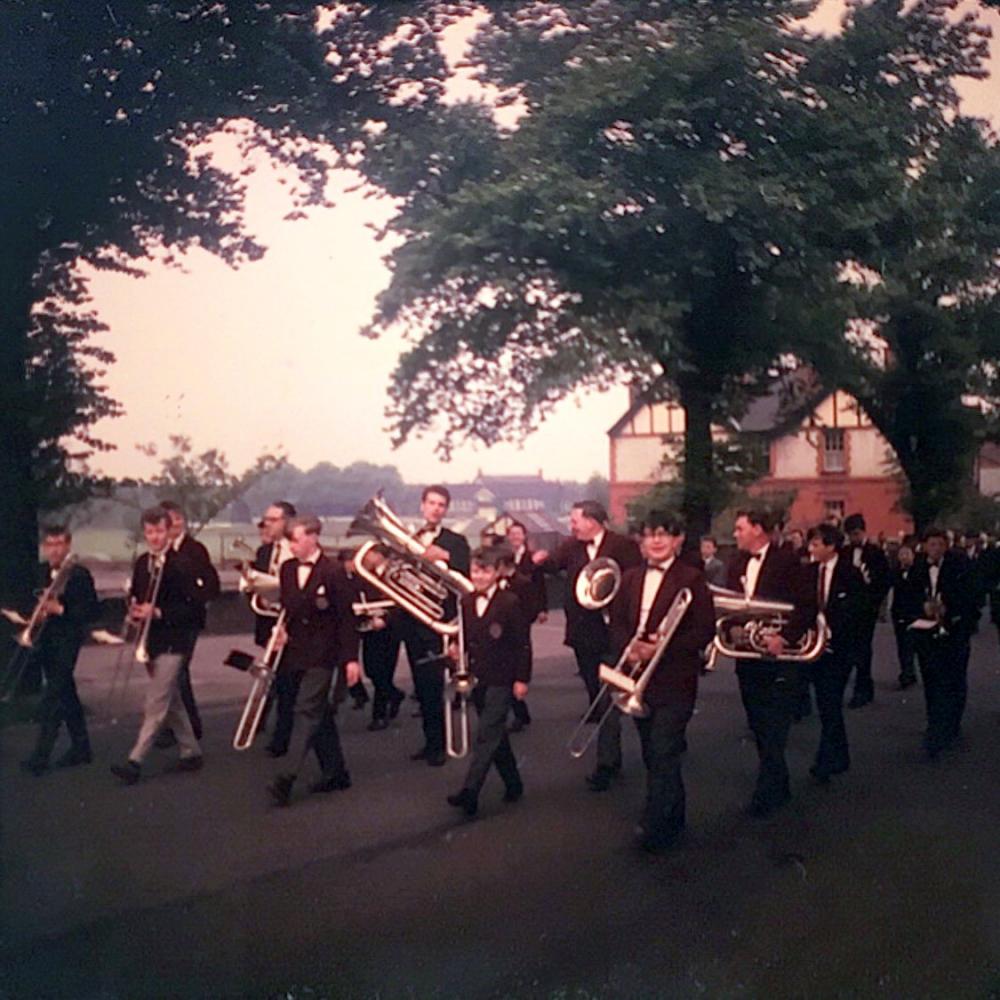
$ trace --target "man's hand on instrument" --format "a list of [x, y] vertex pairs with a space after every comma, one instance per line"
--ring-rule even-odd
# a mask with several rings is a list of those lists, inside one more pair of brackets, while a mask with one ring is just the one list
[[44, 612], [46, 616], [60, 616], [64, 614], [65, 609], [62, 603], [57, 598], [52, 598], [45, 603]]
[[424, 556], [434, 562], [442, 562], [449, 563], [450, 559], [450, 553], [438, 545], [432, 544], [426, 547]]
[[777, 657], [781, 655], [787, 646], [786, 640], [779, 634], [773, 634], [767, 636], [765, 640], [765, 646], [768, 652], [772, 656]]
[[535, 551], [532, 555], [532, 560], [533, 564], [538, 565], [545, 562], [549, 557], [549, 551], [542, 549]]
[[287, 644], [288, 638], [288, 634], [284, 624], [279, 625], [275, 624], [273, 638], [275, 649], [281, 649]]
[[633, 663], [638, 663], [648, 661], [655, 654], [657, 644], [636, 639], [631, 644], [629, 650], [628, 662]]
[[447, 655], [454, 663], [458, 663], [460, 657], [458, 643], [453, 642], [448, 645], [447, 651]]
[[150, 603], [134, 603], [129, 610], [129, 616], [135, 621], [143, 621], [154, 616], [154, 606]]
[[347, 684], [350, 688], [361, 680], [361, 667], [358, 661], [352, 660], [345, 665], [345, 672]]
[[538, 624], [545, 624], [548, 620], [549, 617], [548, 612], [544, 611], [539, 613], [536, 619]]
[[528, 684], [521, 681], [515, 681], [513, 685], [513, 696], [519, 701], [524, 701], [528, 692]]

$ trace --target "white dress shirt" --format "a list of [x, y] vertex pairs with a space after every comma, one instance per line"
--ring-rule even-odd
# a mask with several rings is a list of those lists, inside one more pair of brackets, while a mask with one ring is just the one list
[[315, 565], [318, 561], [321, 554], [320, 550], [317, 550], [304, 561], [300, 561], [297, 567], [297, 579], [299, 590], [304, 589]]
[[757, 582], [762, 565], [770, 546], [769, 542], [755, 555], [752, 554], [746, 565], [744, 585], [745, 595], [748, 599], [754, 597], [756, 592]]
[[497, 585], [493, 585], [489, 590], [484, 593], [477, 593], [475, 599], [475, 604], [476, 614], [478, 618], [482, 618], [485, 614], [488, 608], [489, 604], [497, 590]]
[[653, 605], [666, 574], [674, 563], [674, 556], [664, 561], [660, 567], [653, 566], [647, 563], [643, 582], [638, 629], [639, 633], [644, 631]]
[[599, 534], [586, 545], [588, 557], [588, 560], [593, 560], [597, 555], [606, 534], [606, 531], [602, 530]]

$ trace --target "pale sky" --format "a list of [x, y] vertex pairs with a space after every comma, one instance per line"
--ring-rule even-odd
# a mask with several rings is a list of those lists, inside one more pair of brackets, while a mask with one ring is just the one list
[[[239, 471], [264, 450], [282, 450], [302, 469], [324, 460], [342, 467], [358, 460], [397, 465], [406, 481], [456, 481], [473, 477], [479, 469], [496, 474], [544, 472], [546, 478], [586, 480], [593, 472], [608, 473], [607, 431], [628, 404], [625, 389], [568, 400], [522, 446], [462, 447], [447, 464], [433, 454], [433, 438], [413, 441], [394, 452], [390, 447], [383, 413], [389, 376], [403, 344], [396, 340], [367, 341], [357, 332], [371, 317], [375, 296], [389, 278], [382, 261], [386, 246], [376, 243], [369, 223], [386, 220], [389, 204], [347, 191], [355, 178], [337, 171], [330, 189], [337, 206], [294, 222], [282, 219], [292, 206], [276, 172], [264, 167], [251, 179], [247, 210], [248, 227], [269, 250], [262, 260], [235, 271], [205, 252], [189, 253], [184, 272], [155, 264], [142, 280], [102, 272], [90, 278], [95, 310], [110, 329], [97, 340], [118, 357], [105, 379], [110, 393], [125, 406], [125, 417], [100, 423], [94, 433], [119, 447], [95, 459], [95, 468], [115, 476], [150, 474], [156, 464], [134, 449], [136, 443], [154, 442], [164, 449], [171, 433], [189, 434], [196, 449], [221, 448]], [[994, 30], [992, 79], [964, 89], [966, 112], [990, 117], [1000, 104], [1000, 14], [986, 16]], [[835, 26], [842, 0], [828, 0], [814, 22], [821, 30]]]

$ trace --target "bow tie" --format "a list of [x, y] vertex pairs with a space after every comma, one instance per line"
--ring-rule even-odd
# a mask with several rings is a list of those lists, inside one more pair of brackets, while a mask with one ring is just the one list
[[647, 571], [648, 570], [660, 572], [665, 572], [667, 565], [666, 561], [662, 562], [658, 562], [650, 560], [646, 564]]
[[748, 560], [753, 561], [759, 560], [763, 557], [761, 551], [756, 553], [751, 553]]

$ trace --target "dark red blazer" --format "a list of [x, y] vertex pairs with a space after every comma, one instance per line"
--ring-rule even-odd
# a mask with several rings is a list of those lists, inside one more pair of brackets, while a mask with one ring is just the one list
[[332, 670], [358, 658], [359, 640], [351, 604], [356, 598], [356, 590], [349, 582], [341, 566], [325, 555], [320, 555], [303, 589], [299, 588], [297, 579], [298, 561], [290, 558], [280, 567], [281, 605], [287, 611], [286, 624], [288, 639], [280, 664], [281, 671], [301, 671], [318, 668]]
[[[712, 599], [703, 573], [676, 558], [660, 584], [645, 627], [647, 636], [656, 631], [678, 592], [685, 587], [692, 591], [692, 601], [646, 690], [645, 701], [655, 707], [694, 701], [702, 665], [702, 653], [715, 636], [715, 616]], [[634, 638], [640, 617], [642, 593], [646, 570], [644, 565], [627, 570], [624, 575], [621, 589], [612, 604], [610, 628], [613, 654], [616, 660], [629, 642]]]
[[[580, 572], [589, 561], [586, 543], [572, 538], [562, 542], [548, 560], [541, 564], [545, 571], [554, 573], [566, 572], [566, 584], [565, 615], [566, 619], [565, 644], [577, 649], [586, 649], [600, 653], [610, 649], [610, 638], [603, 610], [588, 610], [580, 606], [576, 600], [575, 593], [576, 582]], [[642, 558], [638, 546], [632, 539], [607, 530], [596, 556], [610, 558], [619, 564], [623, 572], [642, 563]]]

